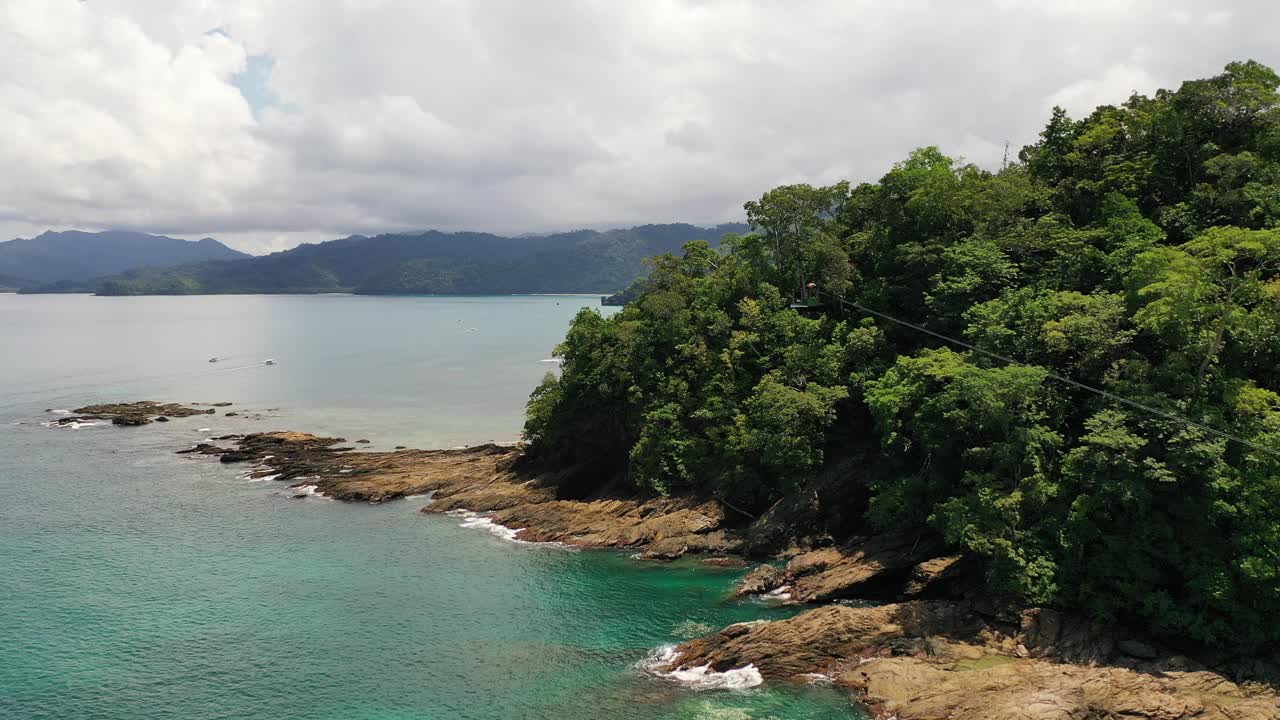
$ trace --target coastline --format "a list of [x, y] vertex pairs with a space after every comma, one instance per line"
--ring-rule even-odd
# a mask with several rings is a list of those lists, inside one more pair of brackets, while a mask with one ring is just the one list
[[[764, 565], [745, 575], [739, 594], [781, 598], [813, 607], [787, 620], [738, 624], [663, 650], [644, 665], [644, 671], [695, 687], [742, 688], [765, 681], [834, 683], [864, 704], [877, 720], [1046, 720], [1125, 717], [1153, 720], [1275, 720], [1280, 717], [1273, 663], [1226, 661], [1214, 666], [1153, 644], [1132, 633], [1042, 609], [996, 608], [973, 596], [964, 558], [943, 555], [940, 546], [903, 537], [879, 536], [836, 548], [793, 549], [785, 569]], [[735, 526], [720, 504], [683, 498], [557, 497], [558, 476], [525, 466], [522, 449], [488, 444], [463, 449], [356, 452], [342, 440], [291, 431], [219, 437], [233, 446], [202, 444], [181, 452], [255, 464], [252, 474], [337, 500], [377, 503], [426, 495], [432, 500], [420, 512], [455, 515], [509, 540], [587, 548], [633, 550], [641, 560], [670, 560], [685, 554], [747, 557], [749, 528]]]
[[[761, 565], [742, 576], [737, 595], [782, 600], [809, 608], [789, 619], [740, 623], [656, 651], [636, 669], [692, 688], [739, 689], [765, 682], [833, 684], [864, 705], [876, 720], [1037, 720], [1133, 718], [1155, 720], [1280, 720], [1279, 664], [1264, 658], [1192, 658], [1131, 633], [1046, 609], [997, 607], [974, 592], [974, 568], [929, 538], [886, 535], [854, 539], [843, 545], [762, 552], [757, 534], [776, 530], [777, 519], [741, 525], [717, 503], [692, 499], [624, 496], [560, 497], [560, 475], [530, 466], [519, 446], [484, 445], [448, 450], [357, 451], [359, 444], [295, 431], [218, 436], [177, 453], [249, 466], [246, 479], [287, 483], [299, 499], [314, 496], [350, 502], [380, 503], [400, 499], [427, 499], [420, 512], [461, 517], [465, 524], [515, 542], [630, 551], [642, 560], [670, 560], [686, 554], [706, 556], [707, 565], [735, 564], [743, 557], [783, 557], [786, 566]], [[80, 410], [170, 412], [175, 406], [139, 403], [92, 407]], [[209, 410], [184, 408], [199, 416]]]
[[[696, 687], [741, 688], [765, 681], [833, 683], [864, 703], [878, 720], [1046, 720], [1123, 717], [1156, 720], [1275, 720], [1280, 714], [1271, 665], [1258, 660], [1252, 668], [1230, 661], [1215, 667], [1150, 643], [1133, 634], [1044, 609], [1013, 610], [989, 606], [972, 595], [964, 559], [943, 554], [940, 545], [905, 537], [879, 536], [845, 546], [793, 551], [785, 570], [765, 565], [745, 575], [739, 594], [791, 599], [814, 607], [786, 620], [738, 624], [667, 649], [645, 664], [645, 671]], [[234, 447], [203, 444], [182, 452], [218, 456], [224, 462], [254, 462], [254, 472], [336, 500], [376, 502], [426, 495], [432, 499], [420, 512], [453, 514], [510, 540], [591, 548], [635, 550], [640, 559], [667, 560], [686, 554], [747, 555], [746, 528], [735, 527], [718, 503], [676, 498], [597, 497], [578, 499], [556, 497], [557, 475], [525, 467], [521, 448], [488, 444], [462, 449], [355, 452], [341, 440], [288, 431], [220, 438]]]
[[336, 500], [378, 503], [428, 494], [432, 501], [420, 511], [431, 514], [466, 512], [481, 514], [494, 524], [510, 529], [511, 538], [528, 542], [553, 542], [576, 547], [636, 550], [644, 559], [669, 560], [690, 553], [722, 555], [738, 553], [742, 537], [727, 526], [726, 512], [718, 503], [685, 499], [614, 496], [564, 498], [557, 495], [559, 475], [525, 468], [521, 448], [490, 443], [462, 449], [357, 452], [341, 438], [327, 438], [299, 432], [271, 432], [215, 438], [221, 444], [201, 443], [179, 453], [219, 457], [223, 463], [254, 463], [253, 477], [273, 476], [276, 480]]

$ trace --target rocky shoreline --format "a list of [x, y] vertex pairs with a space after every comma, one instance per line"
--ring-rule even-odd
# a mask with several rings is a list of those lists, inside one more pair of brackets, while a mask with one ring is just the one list
[[[655, 671], [721, 673], [750, 668], [769, 681], [831, 683], [852, 692], [878, 720], [1280, 720], [1275, 662], [1192, 659], [1128, 633], [1043, 609], [1014, 610], [993, 606], [981, 597], [977, 575], [967, 558], [947, 554], [935, 537], [901, 534], [851, 539], [842, 545], [792, 548], [781, 553], [786, 566], [762, 565], [743, 575], [738, 595], [767, 595], [816, 606], [787, 620], [737, 624], [678, 646]], [[299, 498], [314, 494], [338, 500], [380, 503], [406, 497], [431, 496], [424, 513], [475, 512], [508, 529], [513, 540], [635, 551], [640, 559], [667, 560], [689, 553], [708, 555], [707, 564], [736, 565], [759, 546], [754, 537], [777, 529], [756, 527], [776, 519], [765, 518], [745, 527], [716, 502], [676, 498], [560, 497], [561, 476], [527, 466], [521, 448], [488, 444], [463, 449], [357, 452], [342, 439], [293, 432], [222, 436], [178, 452], [253, 465], [252, 476], [287, 482]], [[153, 403], [83, 408], [76, 413], [113, 417], [112, 412], [175, 414], [170, 406]]]
[[[974, 574], [965, 558], [946, 554], [937, 539], [903, 534], [854, 539], [843, 546], [791, 551], [786, 567], [763, 565], [744, 576], [739, 594], [768, 594], [818, 606], [787, 620], [734, 625], [679, 646], [661, 672], [727, 672], [751, 666], [765, 679], [798, 682], [828, 681], [853, 693], [880, 720], [1072, 720], [1130, 718], [1157, 720], [1277, 720], [1280, 710], [1275, 684], [1244, 678], [1239, 665], [1214, 668], [1122, 632], [1039, 608], [1015, 613], [984, 604], [975, 592]], [[432, 501], [422, 512], [470, 511], [488, 513], [492, 522], [511, 528], [516, 539], [584, 547], [634, 549], [647, 559], [670, 559], [686, 553], [715, 554], [714, 565], [744, 551], [748, 528], [735, 527], [718, 503], [678, 499], [595, 498], [571, 499], [557, 497], [558, 476], [523, 467], [521, 449], [489, 444], [466, 449], [355, 452], [340, 439], [280, 432], [225, 437], [231, 446], [204, 444], [183, 452], [215, 455], [225, 462], [253, 462], [257, 472], [339, 500], [377, 502], [430, 493]], [[1266, 679], [1272, 666], [1259, 662], [1252, 675]]]
[[489, 444], [454, 450], [401, 450], [389, 452], [357, 452], [343, 440], [293, 432], [274, 432], [216, 438], [224, 444], [203, 443], [180, 453], [218, 456], [222, 462], [254, 462], [256, 475], [289, 482], [301, 494], [314, 492], [329, 498], [347, 501], [382, 502], [410, 496], [430, 495], [433, 501], [421, 510], [429, 514], [464, 510], [489, 514], [493, 522], [512, 529], [516, 539], [531, 542], [555, 542], [578, 547], [633, 549], [650, 559], [671, 559], [690, 552], [720, 555], [736, 553], [742, 545], [739, 535], [726, 527], [725, 511], [717, 503], [677, 499], [645, 499], [618, 497], [567, 499], [557, 496], [558, 478], [554, 473], [538, 473], [519, 467], [523, 454], [519, 448]]
[[1236, 682], [1181, 655], [1166, 654], [1134, 639], [1116, 642], [1108, 630], [1046, 610], [1026, 610], [1011, 623], [989, 622], [971, 603], [947, 601], [913, 601], [868, 607], [828, 604], [783, 621], [734, 625], [679, 646], [670, 669], [705, 667], [718, 671], [751, 665], [765, 678], [804, 682], [820, 677], [854, 693], [879, 720], [1107, 720], [1125, 718], [1160, 720], [1247, 720], [1280, 718], [1275, 686], [1259, 682]]

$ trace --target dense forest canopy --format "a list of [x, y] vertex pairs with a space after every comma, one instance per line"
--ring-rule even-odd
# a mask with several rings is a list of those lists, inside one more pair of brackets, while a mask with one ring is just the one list
[[[577, 316], [558, 352], [564, 359], [561, 377], [549, 376], [530, 398], [525, 433], [535, 460], [584, 467], [651, 492], [714, 495], [754, 514], [803, 489], [819, 492], [838, 533], [928, 527], [953, 547], [984, 559], [990, 591], [1013, 602], [1056, 604], [1108, 621], [1134, 622], [1168, 638], [1214, 645], [1280, 641], [1280, 521], [1280, 181], [1280, 76], [1257, 62], [1241, 62], [1214, 77], [1099, 109], [1079, 120], [1056, 108], [1038, 140], [996, 173], [963, 163], [931, 147], [915, 151], [875, 183], [779, 186], [746, 205], [752, 233], [726, 236], [719, 250], [699, 241], [652, 260], [653, 272], [631, 303], [609, 319], [588, 309]], [[1019, 361], [1010, 365], [854, 309], [846, 300]], [[1158, 410], [1156, 415], [1058, 381], [1050, 374], [1075, 379]], [[815, 489], [811, 479], [835, 469], [836, 481]], [[1195, 424], [1239, 436], [1235, 442]]]

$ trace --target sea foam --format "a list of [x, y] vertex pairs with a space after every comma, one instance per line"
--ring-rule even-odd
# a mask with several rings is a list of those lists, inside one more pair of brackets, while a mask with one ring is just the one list
[[464, 519], [459, 526], [466, 528], [476, 528], [483, 529], [500, 538], [517, 543], [532, 544], [517, 538], [517, 534], [524, 528], [514, 529], [498, 524], [489, 517], [469, 510], [453, 510], [446, 514]]
[[316, 485], [301, 485], [288, 488], [295, 495], [301, 495], [310, 497], [314, 497], [326, 500], [333, 500], [319, 491]]
[[710, 665], [667, 671], [663, 670], [678, 659], [678, 653], [674, 645], [664, 645], [657, 648], [637, 664], [638, 669], [655, 676], [674, 681], [696, 690], [743, 690], [763, 684], [763, 677], [753, 664], [720, 672], [712, 670]]
[[762, 597], [768, 600], [789, 601], [792, 596], [791, 591], [791, 586], [787, 585], [783, 585], [775, 589], [764, 594]]
[[75, 430], [92, 427], [103, 427], [111, 424], [107, 421], [99, 420], [87, 420], [85, 421], [59, 422], [53, 421], [41, 423], [44, 427], [59, 428], [63, 428]]

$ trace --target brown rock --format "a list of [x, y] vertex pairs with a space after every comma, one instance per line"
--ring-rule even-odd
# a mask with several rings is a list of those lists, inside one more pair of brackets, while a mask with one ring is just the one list
[[[795, 679], [807, 673], [823, 673], [855, 692], [878, 720], [1254, 720], [1280, 720], [1280, 709], [1274, 688], [1262, 685], [1241, 687], [1220, 675], [1208, 672], [1140, 671], [1118, 666], [1064, 664], [1033, 657], [1022, 659], [994, 650], [1007, 640], [977, 617], [967, 603], [916, 601], [876, 607], [823, 606], [784, 621], [730, 626], [719, 632], [681, 645], [669, 670], [707, 665], [719, 671], [753, 664], [768, 679]], [[1045, 614], [1028, 628], [1048, 632], [1057, 620], [1056, 641], [1070, 640], [1076, 626], [1072, 620]]]
[[857, 691], [879, 718], [896, 717], [900, 720], [1106, 720], [1123, 718], [1139, 720], [1274, 720], [1280, 716], [1274, 695], [1266, 691], [1250, 694], [1227, 682], [1210, 682], [1194, 673], [1157, 676], [1120, 668], [1055, 664], [1039, 660], [1014, 660], [995, 658], [991, 661], [951, 664], [906, 657], [874, 659], [844, 672], [836, 682]]
[[754, 664], [765, 676], [783, 679], [809, 673], [825, 673], [838, 670], [846, 663], [860, 657], [892, 652], [890, 642], [900, 638], [939, 635], [955, 638], [975, 637], [984, 625], [963, 604], [911, 602], [902, 604], [857, 608], [840, 605], [823, 606], [786, 620], [752, 625], [746, 632], [718, 633], [688, 642], [678, 647], [678, 655], [672, 669], [710, 665], [718, 671]]
[[323, 438], [303, 433], [275, 432], [250, 434], [238, 439], [235, 449], [198, 446], [186, 452], [220, 455], [223, 462], [259, 462], [284, 481], [303, 477], [326, 496], [341, 500], [381, 502], [409, 495], [433, 494], [433, 501], [423, 512], [438, 513], [461, 509], [492, 513], [493, 522], [520, 530], [519, 539], [536, 542], [558, 542], [577, 546], [628, 548], [650, 552], [653, 559], [676, 557], [686, 552], [713, 554], [733, 553], [741, 544], [736, 534], [724, 528], [725, 511], [718, 503], [669, 498], [607, 498], [585, 501], [559, 499], [556, 495], [556, 476], [533, 473], [518, 466], [524, 454], [520, 448], [485, 445], [459, 450], [450, 450], [347, 453], [340, 438]]
[[661, 540], [650, 544], [646, 550], [636, 555], [636, 559], [647, 561], [669, 562], [682, 557], [688, 550], [687, 545], [677, 540]]
[[841, 548], [824, 548], [797, 556], [788, 563], [786, 572], [793, 589], [793, 598], [802, 602], [818, 602], [850, 598], [896, 598], [910, 579], [917, 565], [933, 557], [938, 549], [938, 542], [932, 538], [901, 534], [887, 534], [873, 537], [863, 542]]
[[758, 595], [772, 591], [786, 584], [787, 576], [782, 570], [772, 565], [765, 564], [759, 566], [745, 575], [738, 583], [736, 592], [737, 596]]
[[746, 567], [748, 563], [742, 558], [727, 556], [712, 557], [705, 558], [701, 561], [704, 566], [719, 568], [728, 568], [733, 569]]
[[1073, 616], [1067, 616], [1054, 610], [1042, 608], [1033, 608], [1022, 612], [1020, 620], [1021, 629], [1018, 640], [1035, 656], [1050, 657], [1071, 662], [1105, 662], [1113, 657], [1115, 649], [1114, 631], [1106, 626]]
[[910, 598], [941, 597], [953, 594], [951, 589], [965, 578], [966, 574], [962, 556], [952, 555], [927, 560], [916, 565], [912, 569], [908, 581], [903, 591], [903, 595]]
[[91, 405], [75, 409], [76, 417], [63, 419], [58, 423], [62, 424], [89, 419], [110, 420], [115, 426], [138, 426], [147, 424], [154, 420], [165, 422], [172, 418], [186, 417], [205, 413], [206, 411], [171, 403], [160, 403], [152, 401], [140, 401], [131, 403], [116, 403]]

